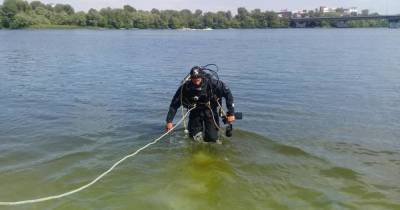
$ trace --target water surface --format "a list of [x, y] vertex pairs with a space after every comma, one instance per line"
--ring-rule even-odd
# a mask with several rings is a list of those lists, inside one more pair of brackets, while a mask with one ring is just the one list
[[286, 30], [225, 30], [203, 31], [143, 30], [34, 30], [0, 31], [0, 201], [14, 201], [58, 194], [86, 184], [124, 155], [132, 152], [162, 134], [168, 105], [180, 81], [193, 65], [216, 63], [220, 66], [220, 76], [232, 89], [237, 110], [244, 112], [245, 120], [237, 122], [233, 139], [223, 139], [223, 145], [193, 145], [180, 130], [134, 158], [127, 160], [113, 172], [91, 188], [67, 198], [38, 204], [9, 208], [14, 209], [377, 209], [400, 209], [400, 93], [400, 31], [385, 29], [290, 29]]

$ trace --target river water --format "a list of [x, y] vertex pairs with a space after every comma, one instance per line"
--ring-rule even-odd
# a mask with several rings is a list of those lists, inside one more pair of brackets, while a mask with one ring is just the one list
[[380, 29], [286, 29], [282, 30], [224, 30], [202, 31], [145, 30], [0, 30], [0, 201], [14, 201], [37, 198], [66, 192], [89, 182], [123, 156], [133, 152], [163, 133], [166, 111], [179, 83], [192, 66], [216, 63], [220, 68], [220, 78], [229, 85], [235, 98], [236, 110], [244, 113], [244, 119], [235, 123], [235, 129], [233, 138], [223, 138], [223, 145], [200, 145], [191, 143], [181, 129], [119, 166], [102, 180], [87, 190], [59, 200], [0, 209], [169, 209], [174, 210], [235, 209], [400, 209], [400, 30]]

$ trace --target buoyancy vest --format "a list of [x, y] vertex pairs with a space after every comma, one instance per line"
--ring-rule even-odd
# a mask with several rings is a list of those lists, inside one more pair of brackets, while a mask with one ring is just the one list
[[184, 98], [192, 105], [196, 104], [196, 106], [203, 106], [209, 104], [210, 100], [210, 94], [211, 94], [208, 86], [208, 82], [205, 78], [200, 86], [195, 86], [193, 83], [189, 82], [185, 85]]

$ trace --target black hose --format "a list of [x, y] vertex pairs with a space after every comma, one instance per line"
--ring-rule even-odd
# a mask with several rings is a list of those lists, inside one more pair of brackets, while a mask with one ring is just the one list
[[[215, 64], [208, 64], [206, 65], [201, 67], [203, 71], [208, 71], [219, 81], [220, 81], [218, 73], [219, 71], [219, 67]], [[216, 69], [215, 70], [208, 68], [210, 66], [214, 66]]]

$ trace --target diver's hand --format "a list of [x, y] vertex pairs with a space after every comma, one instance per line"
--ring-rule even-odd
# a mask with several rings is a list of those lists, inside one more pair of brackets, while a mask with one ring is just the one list
[[173, 127], [173, 124], [170, 122], [166, 124], [166, 131], [170, 131]]
[[234, 122], [235, 120], [235, 116], [233, 115], [228, 115], [226, 119], [227, 119], [227, 123], [230, 124]]

